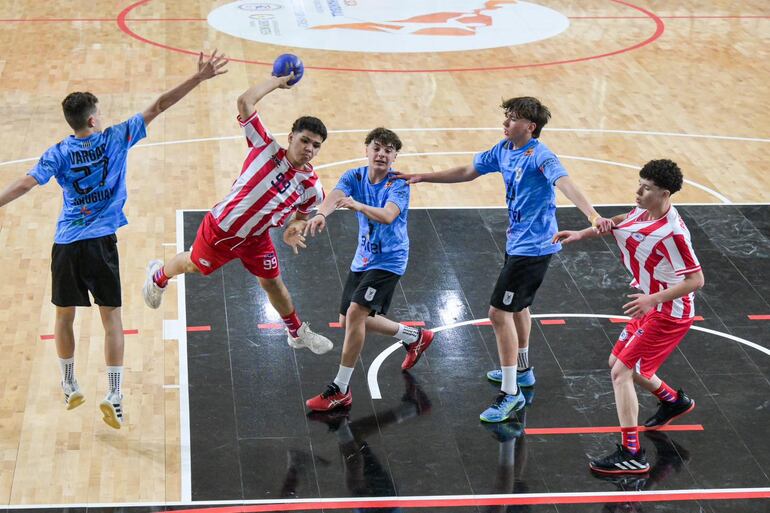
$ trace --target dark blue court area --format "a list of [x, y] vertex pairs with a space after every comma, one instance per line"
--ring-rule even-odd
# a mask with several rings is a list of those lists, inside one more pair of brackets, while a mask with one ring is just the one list
[[[485, 379], [485, 372], [499, 365], [492, 328], [485, 324], [489, 298], [502, 262], [507, 219], [505, 209], [431, 209], [409, 211], [410, 261], [388, 316], [433, 328], [475, 321], [440, 332], [424, 357], [408, 374], [400, 371], [403, 350], [394, 351], [381, 365], [376, 379], [383, 399], [372, 399], [366, 376], [374, 360], [396, 340], [370, 334], [351, 382], [353, 405], [349, 411], [309, 414], [303, 404], [336, 376], [344, 331], [335, 327], [342, 288], [356, 244], [357, 224], [351, 211], [330, 216], [328, 229], [297, 256], [273, 233], [284, 278], [302, 319], [335, 342], [335, 350], [320, 356], [287, 347], [285, 331], [256, 280], [236, 261], [209, 277], [186, 277], [187, 325], [211, 328], [187, 333], [193, 499], [197, 501], [308, 500], [305, 511], [602, 512], [770, 512], [770, 354], [770, 206], [680, 206], [706, 277], [706, 286], [697, 294], [696, 314], [702, 317], [658, 374], [672, 386], [683, 388], [696, 402], [697, 408], [664, 431], [642, 433], [641, 443], [653, 468], [647, 476], [606, 479], [595, 478], [587, 469], [588, 458], [608, 452], [620, 438], [607, 359], [623, 323], [615, 319], [632, 290], [612, 238], [583, 241], [556, 254], [535, 302], [530, 357], [538, 381], [526, 392], [530, 403], [515, 422], [485, 426], [477, 416], [494, 398], [497, 387]], [[587, 222], [575, 208], [558, 209], [560, 228], [583, 228]], [[189, 248], [204, 212], [184, 213], [184, 242]], [[655, 412], [658, 400], [639, 388], [640, 423]], [[295, 511], [299, 505], [246, 505], [237, 511]], [[627, 211], [627, 207], [602, 207], [599, 212], [608, 216]], [[388, 499], [411, 496], [413, 503], [388, 503]], [[759, 345], [757, 349], [729, 336]]]

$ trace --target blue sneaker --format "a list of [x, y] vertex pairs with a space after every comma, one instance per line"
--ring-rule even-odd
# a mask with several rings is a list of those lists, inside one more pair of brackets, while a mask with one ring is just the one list
[[515, 411], [524, 408], [525, 404], [525, 399], [520, 389], [516, 395], [507, 394], [501, 390], [490, 407], [480, 414], [480, 420], [484, 422], [490, 422], [494, 423], [501, 422], [508, 420]]
[[[521, 387], [530, 387], [534, 386], [536, 382], [532, 366], [530, 368], [522, 372], [517, 371], [517, 384]], [[496, 369], [487, 372], [486, 376], [488, 380], [497, 383], [502, 383], [502, 369]]]

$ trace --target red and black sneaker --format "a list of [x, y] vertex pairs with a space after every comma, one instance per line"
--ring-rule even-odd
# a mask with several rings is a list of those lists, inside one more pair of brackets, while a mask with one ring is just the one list
[[431, 331], [426, 329], [420, 329], [419, 337], [417, 341], [409, 344], [402, 342], [407, 352], [407, 354], [401, 366], [402, 370], [407, 370], [413, 367], [419, 360], [421, 356], [428, 348], [432, 342], [435, 334]]
[[658, 409], [654, 415], [645, 421], [644, 426], [648, 429], [658, 429], [668, 424], [675, 419], [688, 413], [695, 408], [695, 401], [687, 396], [683, 390], [679, 389], [676, 401], [672, 402], [661, 401]]
[[643, 474], [649, 472], [650, 466], [645, 457], [644, 450], [640, 449], [636, 454], [629, 451], [621, 445], [617, 443], [617, 450], [600, 458], [590, 461], [589, 466], [591, 470], [600, 474]]
[[352, 406], [352, 395], [349, 386], [347, 392], [343, 394], [338, 386], [332, 382], [327, 387], [325, 391], [318, 395], [307, 400], [306, 405], [310, 410], [323, 412], [333, 410], [339, 408], [346, 408]]

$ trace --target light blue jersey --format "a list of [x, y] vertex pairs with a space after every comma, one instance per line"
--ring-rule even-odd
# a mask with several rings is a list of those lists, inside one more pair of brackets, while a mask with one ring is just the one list
[[409, 241], [407, 229], [407, 216], [410, 197], [410, 190], [406, 181], [396, 178], [390, 172], [385, 179], [377, 184], [372, 184], [368, 177], [369, 167], [366, 166], [345, 171], [335, 188], [359, 202], [373, 207], [384, 208], [389, 201], [399, 207], [400, 213], [391, 224], [381, 224], [370, 219], [358, 211], [359, 233], [358, 247], [350, 269], [355, 272], [377, 269], [388, 271], [398, 275], [404, 275], [407, 265], [409, 249]]
[[54, 176], [63, 190], [63, 207], [58, 220], [54, 243], [62, 244], [114, 234], [120, 226], [128, 223], [122, 209], [127, 198], [126, 183], [126, 161], [128, 149], [146, 136], [146, 127], [142, 114], [137, 114], [124, 122], [110, 127], [103, 131], [81, 139], [72, 135], [47, 150], [34, 168], [27, 172], [42, 186]]
[[476, 155], [474, 159], [474, 167], [478, 173], [483, 174], [494, 172], [502, 172], [506, 190], [506, 200], [509, 217], [509, 226], [507, 232], [506, 252], [513, 256], [542, 256], [558, 252], [561, 248], [561, 244], [553, 244], [551, 240], [557, 231], [555, 183], [559, 178], [569, 175], [553, 152], [537, 139], [533, 138], [524, 147], [513, 150], [508, 140], [503, 140], [491, 149]]

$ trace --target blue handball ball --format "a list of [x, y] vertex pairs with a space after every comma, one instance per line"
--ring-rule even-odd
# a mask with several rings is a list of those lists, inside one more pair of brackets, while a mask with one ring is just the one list
[[272, 75], [278, 77], [286, 76], [293, 72], [294, 74], [294, 78], [288, 82], [288, 85], [293, 85], [299, 82], [304, 73], [304, 66], [300, 58], [296, 55], [287, 53], [279, 55], [274, 61]]

